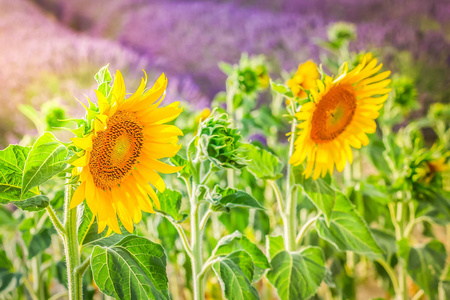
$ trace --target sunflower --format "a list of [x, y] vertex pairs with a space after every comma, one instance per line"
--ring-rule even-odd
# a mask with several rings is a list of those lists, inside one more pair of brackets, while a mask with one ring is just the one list
[[286, 83], [293, 93], [295, 97], [304, 98], [308, 97], [305, 91], [313, 88], [316, 86], [316, 81], [320, 76], [317, 66], [314, 62], [308, 60], [306, 63], [300, 64], [294, 76], [286, 82]]
[[347, 161], [353, 163], [352, 147], [358, 149], [369, 144], [368, 133], [374, 133], [376, 129], [375, 119], [379, 116], [379, 111], [387, 99], [390, 89], [386, 88], [390, 82], [388, 78], [390, 71], [375, 74], [381, 69], [382, 64], [377, 65], [377, 60], [367, 55], [360, 64], [355, 67], [352, 71], [348, 72], [345, 64], [343, 73], [334, 80], [330, 77], [325, 77], [324, 81], [317, 80], [317, 89], [310, 90], [311, 101], [302, 106], [295, 117], [302, 122], [298, 125], [299, 134], [295, 142], [295, 150], [289, 162], [294, 165], [300, 165], [307, 157], [307, 164], [303, 174], [308, 178], [312, 175], [315, 180], [320, 176], [324, 177], [328, 172], [332, 174], [335, 166], [340, 173], [343, 169]]
[[89, 208], [97, 218], [99, 234], [108, 226], [111, 231], [121, 233], [117, 216], [125, 228], [131, 233], [133, 229], [133, 223], [139, 223], [142, 217], [142, 211], [154, 213], [153, 205], [159, 208], [159, 199], [152, 186], [160, 192], [164, 192], [165, 184], [159, 173], [175, 173], [182, 168], [168, 165], [158, 160], [164, 158], [174, 156], [182, 146], [177, 144], [179, 135], [183, 135], [182, 131], [174, 125], [163, 124], [173, 120], [183, 111], [178, 107], [179, 101], [164, 107], [159, 106], [164, 97], [168, 79], [162, 74], [151, 89], [145, 91], [147, 76], [143, 80], [135, 93], [126, 99], [125, 85], [121, 72], [117, 71], [111, 93], [107, 98], [97, 90], [98, 110], [95, 116], [92, 131], [86, 136], [79, 138], [72, 138], [73, 145], [83, 150], [83, 155], [71, 164], [75, 167], [72, 175], [78, 176], [81, 183], [74, 193], [69, 208], [74, 208], [85, 200]]

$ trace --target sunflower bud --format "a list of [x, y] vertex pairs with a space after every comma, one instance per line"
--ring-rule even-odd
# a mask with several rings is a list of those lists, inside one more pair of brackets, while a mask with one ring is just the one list
[[337, 22], [328, 27], [327, 31], [327, 35], [329, 39], [329, 41], [337, 45], [341, 45], [345, 42], [351, 41], [356, 39], [357, 36], [355, 24], [344, 22]]
[[418, 105], [417, 100], [417, 91], [414, 84], [413, 80], [407, 77], [401, 76], [403, 77], [394, 77], [392, 81], [392, 86], [394, 93], [394, 103], [400, 107], [404, 112], [409, 112], [413, 108], [417, 108]]
[[213, 114], [200, 124], [199, 144], [202, 154], [217, 166], [225, 168], [241, 169], [247, 164], [243, 155], [244, 149], [241, 142], [242, 137], [240, 133], [237, 129], [231, 127], [231, 122], [226, 114], [215, 115]]

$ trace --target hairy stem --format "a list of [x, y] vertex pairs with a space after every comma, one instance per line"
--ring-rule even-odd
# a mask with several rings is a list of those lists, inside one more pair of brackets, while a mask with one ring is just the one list
[[70, 209], [70, 203], [72, 196], [73, 188], [71, 184], [70, 185], [67, 179], [66, 183], [65, 198], [65, 224], [66, 237], [64, 241], [68, 281], [69, 291], [69, 300], [82, 300], [82, 284], [81, 275], [78, 277], [75, 271], [80, 264], [79, 246], [78, 242], [77, 229], [77, 208]]

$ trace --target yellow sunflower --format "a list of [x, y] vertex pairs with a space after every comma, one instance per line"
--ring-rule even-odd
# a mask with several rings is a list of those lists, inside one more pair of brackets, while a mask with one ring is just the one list
[[316, 80], [320, 78], [320, 76], [317, 65], [313, 61], [308, 61], [300, 65], [294, 76], [290, 79], [286, 83], [293, 93], [295, 97], [306, 98], [307, 94], [304, 90], [310, 90], [316, 86]]
[[126, 99], [125, 85], [121, 73], [117, 71], [111, 93], [107, 100], [101, 92], [96, 91], [99, 111], [95, 118], [92, 132], [85, 137], [72, 139], [74, 146], [84, 150], [83, 156], [73, 162], [74, 170], [73, 175], [79, 175], [80, 184], [73, 196], [69, 208], [74, 208], [86, 199], [86, 203], [97, 218], [98, 224], [98, 231], [102, 232], [107, 226], [115, 232], [121, 233], [117, 217], [129, 232], [133, 232], [133, 224], [141, 221], [142, 211], [154, 213], [153, 204], [159, 209], [159, 200], [152, 186], [162, 193], [165, 188], [165, 183], [158, 173], [175, 173], [182, 168], [168, 165], [158, 159], [174, 156], [182, 146], [177, 144], [179, 135], [183, 135], [182, 131], [174, 125], [163, 124], [173, 120], [182, 112], [178, 101], [165, 107], [158, 107], [164, 97], [168, 79], [162, 74], [151, 89], [145, 91], [147, 76], [143, 80], [135, 93]]
[[333, 173], [334, 165], [340, 173], [348, 160], [351, 165], [353, 158], [351, 147], [360, 149], [362, 145], [366, 146], [370, 142], [366, 134], [375, 132], [376, 128], [375, 120], [379, 115], [379, 111], [387, 99], [390, 89], [386, 88], [390, 82], [388, 78], [390, 71], [386, 71], [379, 74], [375, 74], [381, 69], [382, 64], [377, 65], [377, 60], [368, 55], [349, 73], [345, 64], [343, 74], [334, 80], [327, 76], [324, 81], [317, 80], [317, 89], [310, 90], [312, 101], [303, 105], [295, 117], [302, 122], [298, 125], [299, 134], [295, 143], [295, 150], [289, 162], [294, 165], [300, 165], [307, 157], [307, 163], [304, 174], [307, 178], [312, 175], [315, 180], [320, 176], [324, 177], [328, 172]]

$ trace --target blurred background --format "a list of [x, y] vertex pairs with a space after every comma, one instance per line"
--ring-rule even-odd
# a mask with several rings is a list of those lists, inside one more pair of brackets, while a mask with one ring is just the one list
[[79, 118], [82, 113], [80, 105], [74, 100], [92, 96], [96, 83], [93, 77], [100, 67], [109, 63], [112, 71], [119, 69], [123, 71], [130, 92], [136, 86], [144, 68], [148, 72], [150, 82], [163, 71], [169, 78], [168, 100], [185, 100], [199, 108], [206, 107], [217, 93], [224, 90], [226, 75], [218, 68], [218, 62], [238, 63], [242, 52], [265, 55], [271, 66], [270, 73], [276, 79], [283, 70], [294, 71], [300, 63], [312, 58], [317, 64], [327, 51], [318, 45], [327, 35], [327, 27], [340, 20], [355, 24], [357, 38], [350, 45], [351, 51], [369, 50], [375, 52], [390, 69], [407, 77], [417, 88], [418, 105], [408, 107], [408, 119], [426, 115], [431, 104], [438, 102], [448, 103], [450, 98], [450, 0], [324, 0], [304, 1], [300, 0], [170, 1], [133, 0], [0, 0], [0, 125], [0, 150], [10, 143], [18, 142], [25, 133], [36, 131], [32, 119], [47, 117], [64, 119], [64, 111], [52, 110], [51, 106], [62, 107]]

